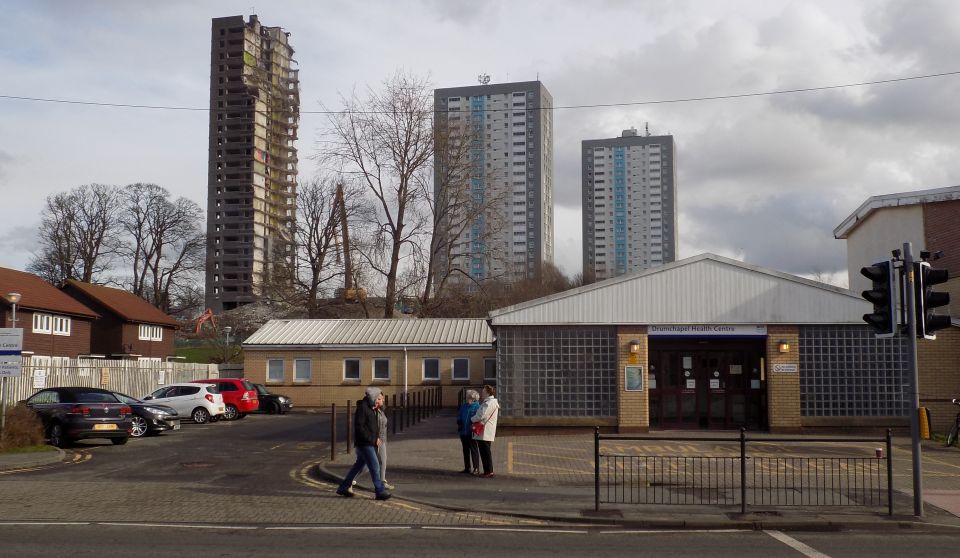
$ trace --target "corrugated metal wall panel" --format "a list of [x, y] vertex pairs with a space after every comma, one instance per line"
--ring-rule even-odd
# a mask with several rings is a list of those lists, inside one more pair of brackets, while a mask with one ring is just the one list
[[371, 344], [485, 344], [493, 342], [493, 334], [484, 319], [371, 319], [367, 320], [271, 320], [245, 341], [245, 345], [281, 345], [285, 344], [306, 345]]

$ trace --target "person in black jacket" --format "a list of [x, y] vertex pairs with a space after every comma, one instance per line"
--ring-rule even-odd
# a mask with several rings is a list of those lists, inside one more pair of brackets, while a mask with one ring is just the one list
[[379, 422], [376, 410], [383, 405], [384, 397], [380, 388], [371, 386], [366, 389], [365, 397], [357, 402], [354, 418], [354, 441], [357, 460], [337, 489], [336, 494], [347, 497], [352, 497], [353, 493], [350, 489], [354, 478], [360, 473], [365, 465], [369, 471], [374, 485], [377, 500], [386, 500], [391, 497], [391, 493], [387, 491], [381, 479], [377, 448], [382, 442], [379, 436]]

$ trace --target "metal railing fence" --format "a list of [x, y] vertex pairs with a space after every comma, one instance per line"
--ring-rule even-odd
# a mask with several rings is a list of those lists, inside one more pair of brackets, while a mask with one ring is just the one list
[[[893, 472], [891, 431], [884, 438], [767, 438], [749, 440], [742, 429], [739, 437], [707, 437], [701, 438], [602, 436], [596, 427], [594, 451], [595, 487], [595, 509], [599, 511], [600, 503], [687, 505], [739, 505], [742, 514], [750, 507], [806, 507], [839, 506], [886, 507], [889, 515], [893, 514]], [[638, 455], [602, 452], [602, 441], [636, 441], [707, 442], [739, 446], [739, 455]], [[750, 444], [786, 444], [827, 443], [832, 444], [883, 443], [885, 450], [878, 448], [874, 456], [774, 456], [750, 455]]]

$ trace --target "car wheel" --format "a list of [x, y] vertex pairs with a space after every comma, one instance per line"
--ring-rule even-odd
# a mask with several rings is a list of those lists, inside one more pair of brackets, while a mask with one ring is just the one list
[[111, 442], [115, 445], [122, 445], [126, 444], [129, 438], [130, 437], [126, 437], [122, 438], [111, 438]]
[[229, 421], [236, 420], [239, 414], [238, 410], [235, 406], [231, 404], [227, 404], [225, 410], [223, 418]]
[[278, 403], [274, 402], [271, 402], [268, 407], [267, 412], [269, 414], [281, 414], [282, 412]]
[[64, 436], [62, 426], [58, 423], [54, 423], [49, 430], [49, 434], [50, 444], [58, 448], [64, 448], [69, 445], [68, 441]]
[[196, 423], [200, 424], [204, 424], [210, 421], [211, 417], [209, 413], [206, 409], [202, 407], [198, 407], [191, 412], [191, 417]]
[[132, 415], [132, 423], [131, 436], [138, 438], [145, 436], [148, 432], [148, 425], [146, 420], [142, 417], [138, 415]]

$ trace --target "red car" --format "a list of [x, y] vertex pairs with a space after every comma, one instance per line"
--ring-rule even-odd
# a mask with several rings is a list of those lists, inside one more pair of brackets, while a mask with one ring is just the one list
[[195, 380], [194, 382], [218, 385], [218, 391], [222, 395], [226, 411], [223, 416], [224, 420], [234, 420], [244, 418], [248, 413], [258, 410], [259, 406], [258, 393], [254, 385], [246, 379], [234, 379], [221, 378], [213, 379]]

